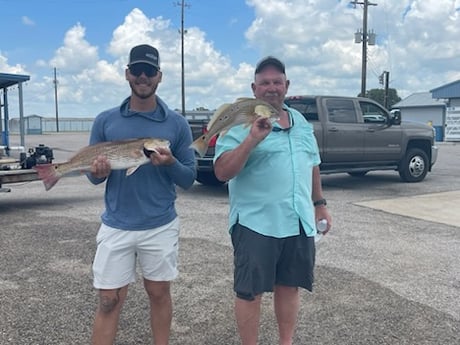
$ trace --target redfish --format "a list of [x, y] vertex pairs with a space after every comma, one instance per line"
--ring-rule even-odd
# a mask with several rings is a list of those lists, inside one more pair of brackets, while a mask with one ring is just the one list
[[194, 141], [191, 146], [193, 148], [203, 157], [207, 150], [211, 138], [215, 135], [226, 131], [232, 127], [242, 124], [246, 124], [248, 126], [254, 122], [257, 117], [261, 116], [275, 121], [279, 119], [278, 111], [271, 105], [263, 100], [252, 98], [239, 98], [234, 103], [221, 105], [215, 112], [211, 118], [207, 126], [207, 132]]
[[150, 154], [160, 147], [169, 147], [170, 144], [168, 140], [155, 138], [142, 138], [138, 139], [130, 139], [118, 141], [104, 142], [82, 148], [72, 157], [67, 161], [62, 163], [42, 164], [38, 164], [33, 167], [37, 172], [38, 176], [43, 182], [46, 190], [50, 190], [59, 180], [61, 177], [70, 175], [77, 172], [81, 173], [90, 171], [91, 166], [94, 160], [99, 156], [106, 156], [113, 170], [120, 170], [127, 169], [126, 175], [129, 176], [135, 172], [138, 167], [150, 162]]

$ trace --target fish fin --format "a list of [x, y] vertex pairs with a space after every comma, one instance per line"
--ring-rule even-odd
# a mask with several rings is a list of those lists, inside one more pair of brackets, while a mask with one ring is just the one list
[[211, 127], [216, 121], [219, 117], [231, 104], [227, 103], [223, 104], [214, 112], [214, 113], [207, 125], [207, 130], [210, 130]]
[[208, 142], [206, 139], [205, 135], [203, 135], [197, 139], [192, 143], [190, 147], [192, 148], [202, 157], [205, 155], [208, 147]]
[[57, 166], [54, 164], [38, 164], [32, 167], [37, 173], [39, 178], [43, 181], [45, 188], [46, 191], [50, 190], [59, 180], [61, 176], [58, 172], [57, 174], [55, 167]]
[[235, 103], [237, 102], [248, 101], [255, 100], [254, 98], [246, 97], [240, 97], [236, 99]]
[[136, 166], [134, 167], [128, 168], [126, 172], [126, 176], [129, 176], [133, 174], [139, 167], [140, 166]]
[[219, 136], [223, 137], [224, 136], [225, 136], [229, 129], [227, 129], [223, 130], [222, 132], [220, 132]]

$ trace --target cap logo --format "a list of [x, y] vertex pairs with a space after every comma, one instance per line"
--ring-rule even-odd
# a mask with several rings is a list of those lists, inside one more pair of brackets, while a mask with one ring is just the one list
[[156, 60], [156, 56], [153, 54], [148, 53], [147, 52], [146, 57], [152, 58], [150, 59]]

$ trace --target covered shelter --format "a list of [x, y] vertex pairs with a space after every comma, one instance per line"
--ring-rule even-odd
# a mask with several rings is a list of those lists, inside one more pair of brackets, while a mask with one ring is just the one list
[[24, 132], [23, 93], [22, 84], [30, 79], [29, 75], [10, 74], [6, 73], [0, 73], [0, 89], [3, 94], [3, 98], [0, 102], [0, 124], [1, 140], [1, 144], [7, 147], [9, 146], [9, 125], [8, 92], [8, 88], [15, 85], [18, 85], [18, 97], [19, 107], [20, 129], [20, 143], [23, 147], [25, 143]]

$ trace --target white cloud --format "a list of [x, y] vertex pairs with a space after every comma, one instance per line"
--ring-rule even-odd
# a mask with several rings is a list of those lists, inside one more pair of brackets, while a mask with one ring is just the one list
[[[353, 33], [362, 26], [363, 7], [358, 6], [354, 9], [349, 6], [350, 1], [335, 1], [331, 0], [313, 1], [295, 0], [287, 2], [281, 2], [274, 0], [250, 0], [249, 4], [253, 7], [258, 18], [247, 31], [246, 36], [252, 46], [260, 50], [262, 54], [275, 54], [285, 59], [289, 72], [295, 68], [295, 75], [291, 73], [292, 89], [301, 89], [295, 85], [301, 84], [306, 93], [345, 93], [355, 95], [359, 92], [360, 84], [362, 46], [353, 42]], [[377, 6], [368, 6], [368, 27], [377, 33], [377, 46], [368, 46], [367, 89], [378, 87], [377, 76], [385, 70], [390, 71], [394, 82], [393, 87], [405, 93], [430, 90], [433, 86], [428, 84], [437, 78], [441, 85], [460, 77], [458, 69], [460, 62], [460, 46], [456, 43], [460, 35], [459, 10], [452, 0], [422, 0], [396, 3], [387, 0], [378, 2]], [[422, 71], [430, 72], [433, 76], [429, 79]], [[327, 78], [332, 78], [333, 82], [328, 82]]]
[[2, 71], [2, 73], [17, 74], [25, 74], [25, 70], [23, 65], [17, 64], [13, 66], [8, 64], [8, 60], [7, 57], [2, 54], [2, 51], [0, 51], [0, 71]]
[[35, 22], [33, 20], [26, 16], [22, 16], [22, 18], [21, 19], [23, 24], [27, 26], [35, 26]]
[[50, 66], [65, 70], [70, 73], [74, 73], [95, 65], [98, 60], [98, 48], [90, 45], [84, 38], [85, 36], [85, 28], [80, 24], [78, 24], [73, 27], [65, 34], [64, 43], [62, 47], [58, 48], [55, 54], [55, 57], [50, 60]]
[[[119, 26], [114, 28], [111, 40], [102, 46], [95, 46], [86, 38], [86, 28], [78, 23], [65, 33], [62, 45], [46, 63], [44, 59], [37, 61], [36, 66], [49, 69], [46, 76], [34, 75], [27, 89], [27, 101], [37, 114], [41, 105], [46, 116], [53, 112], [54, 93], [51, 69], [57, 67], [60, 113], [69, 116], [94, 116], [104, 109], [118, 105], [130, 93], [124, 74], [131, 47], [141, 43], [153, 44], [160, 51], [163, 80], [157, 92], [173, 108], [181, 108], [181, 35], [171, 21], [161, 16], [149, 18], [139, 9], [133, 9]], [[267, 0], [246, 0], [255, 15], [255, 19], [245, 32], [246, 45], [257, 51], [259, 57], [270, 54], [277, 55], [286, 62], [288, 76], [291, 80], [290, 94], [332, 94], [355, 95], [359, 93], [361, 80], [361, 45], [354, 43], [354, 32], [362, 26], [363, 9], [359, 6], [353, 8], [348, 0], [293, 0], [289, 1]], [[368, 27], [377, 33], [377, 45], [368, 47], [367, 89], [380, 87], [377, 77], [385, 70], [390, 72], [391, 87], [396, 88], [400, 96], [405, 97], [411, 93], [429, 90], [460, 78], [460, 46], [457, 42], [460, 35], [459, 0], [419, 0], [395, 2], [391, 0], [379, 0], [378, 5], [369, 7]], [[186, 104], [187, 110], [202, 106], [213, 109], [238, 97], [253, 95], [250, 89], [254, 66], [248, 62], [237, 62], [222, 54], [199, 27], [188, 27], [184, 39], [185, 48]], [[0, 51], [0, 71], [25, 74], [27, 68], [21, 65], [9, 66], [6, 57]]]

